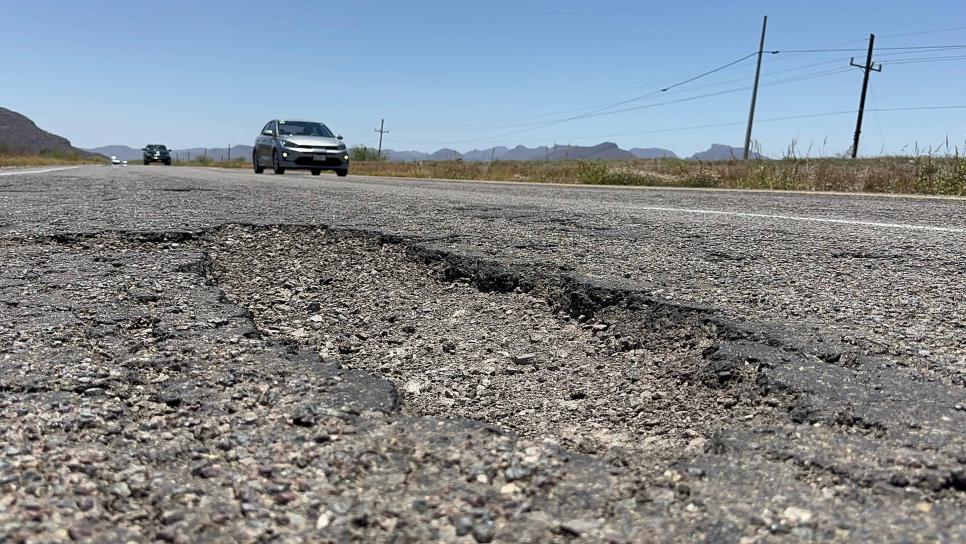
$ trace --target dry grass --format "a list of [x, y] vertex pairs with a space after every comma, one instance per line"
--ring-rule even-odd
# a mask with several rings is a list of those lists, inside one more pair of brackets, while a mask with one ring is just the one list
[[238, 158], [231, 161], [216, 161], [210, 158], [199, 157], [188, 161], [178, 160], [172, 161], [172, 165], [179, 166], [208, 167], [243, 169], [252, 169], [252, 164], [251, 160], [244, 158]]
[[85, 164], [105, 164], [108, 160], [97, 157], [87, 157], [76, 155], [20, 155], [4, 154], [0, 153], [0, 167], [21, 167], [44, 166], [72, 165]]
[[[455, 161], [429, 161], [409, 163], [362, 161], [352, 162], [352, 174], [407, 178], [545, 182], [577, 184], [725, 188], [923, 194], [966, 196], [966, 159], [957, 152], [952, 154], [873, 158], [852, 160], [837, 158], [788, 158], [776, 160], [744, 161], [737, 160], [708, 162], [674, 159], [662, 159], [627, 161], [498, 161], [490, 163]], [[250, 169], [252, 164], [245, 159], [228, 162], [204, 161], [176, 162], [177, 165]]]
[[627, 161], [611, 161], [505, 162], [479, 163], [456, 161], [406, 163], [376, 162], [357, 162], [352, 165], [352, 173], [365, 175], [438, 179], [516, 181], [648, 186], [730, 188], [812, 191], [827, 191], [966, 195], [966, 159], [957, 153], [945, 156], [891, 157], [852, 160], [832, 158], [806, 159], [788, 158], [779, 160], [710, 162], [670, 159]]

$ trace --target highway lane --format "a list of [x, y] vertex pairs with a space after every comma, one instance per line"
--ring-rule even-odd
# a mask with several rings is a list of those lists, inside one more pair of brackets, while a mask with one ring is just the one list
[[467, 531], [478, 541], [556, 541], [578, 535], [589, 541], [958, 541], [966, 537], [962, 516], [965, 489], [964, 298], [964, 200], [728, 191], [698, 191], [262, 175], [239, 171], [153, 167], [89, 167], [0, 178], [0, 440], [9, 445], [0, 460], [0, 540], [90, 538], [97, 541], [208, 540], [456, 541]]
[[963, 383], [966, 368], [966, 203], [963, 199], [729, 191], [546, 186], [535, 184], [467, 183], [358, 177], [351, 178], [258, 175], [245, 171], [134, 166], [126, 168], [89, 168], [8, 178], [0, 187], [6, 217], [0, 221], [3, 231], [35, 234], [106, 229], [162, 230], [173, 227], [188, 230], [230, 223], [311, 223], [376, 230], [439, 243], [450, 248], [498, 257], [509, 262], [568, 268], [591, 277], [616, 279], [674, 301], [709, 305], [735, 317], [819, 329], [871, 353], [882, 355], [955, 383]]

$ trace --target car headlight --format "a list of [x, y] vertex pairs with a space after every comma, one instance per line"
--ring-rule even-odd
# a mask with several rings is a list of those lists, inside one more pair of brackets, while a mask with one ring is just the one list
[[284, 141], [284, 140], [281, 142], [283, 147], [294, 148], [298, 146], [294, 143], [289, 141]]
[[340, 143], [338, 149], [343, 151], [346, 150], [346, 145], [344, 143]]

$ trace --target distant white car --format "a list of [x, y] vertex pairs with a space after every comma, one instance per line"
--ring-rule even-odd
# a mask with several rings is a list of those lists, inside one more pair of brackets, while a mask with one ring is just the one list
[[122, 161], [116, 156], [112, 156], [110, 157], [112, 165], [118, 165], [122, 164]]
[[122, 161], [122, 165], [125, 166], [129, 165], [127, 160], [123, 160], [125, 161]]

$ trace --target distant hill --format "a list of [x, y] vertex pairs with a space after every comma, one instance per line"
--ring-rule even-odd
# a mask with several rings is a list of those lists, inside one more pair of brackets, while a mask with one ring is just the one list
[[[91, 149], [89, 151], [107, 156], [117, 156], [120, 160], [137, 161], [142, 159], [142, 149], [121, 145], [110, 145]], [[179, 160], [186, 160], [205, 155], [206, 149], [202, 147], [178, 149], [172, 149], [172, 156]], [[231, 148], [231, 156], [233, 160], [240, 157], [250, 160], [254, 147], [246, 145], [238, 145]], [[207, 156], [217, 161], [228, 160], [228, 152], [227, 148], [207, 148]]]
[[[624, 160], [670, 158], [679, 158], [673, 151], [662, 148], [633, 148], [626, 151], [613, 142], [603, 142], [592, 146], [556, 145], [551, 147], [541, 146], [530, 148], [521, 145], [511, 148], [504, 146], [473, 150], [463, 153], [453, 149], [445, 148], [432, 152], [383, 150], [384, 155], [392, 162], [441, 161], [460, 160], [471, 162], [510, 161], [611, 160]], [[742, 158], [742, 148], [713, 143], [709, 149], [694, 154], [687, 159], [713, 161], [737, 159]], [[114, 155], [123, 160], [137, 161], [142, 158], [142, 149], [119, 145], [111, 145], [90, 149], [89, 151], [107, 156]], [[172, 149], [173, 156], [179, 160], [193, 159], [206, 153], [204, 147]], [[249, 161], [252, 155], [253, 147], [246, 145], [231, 146], [231, 159], [242, 157]], [[207, 148], [207, 156], [217, 161], [228, 160], [227, 148]], [[752, 159], [765, 158], [757, 153], [752, 153]]]
[[[479, 150], [474, 150], [464, 153], [451, 149], [441, 149], [431, 154], [417, 151], [405, 151], [383, 150], [389, 161], [409, 162], [427, 160], [457, 160], [487, 162], [492, 160], [497, 161], [572, 160], [602, 159], [613, 160], [630, 160], [636, 158], [634, 154], [620, 148], [613, 142], [605, 142], [594, 146], [574, 146], [556, 145], [552, 147], [543, 146], [530, 148], [521, 145], [511, 148], [501, 146]], [[674, 156], [673, 152], [666, 151], [670, 156]]]
[[678, 158], [676, 154], [673, 151], [661, 148], [633, 148], [628, 151], [638, 158], [645, 159], [668, 158]]
[[455, 160], [459, 159], [463, 159], [463, 155], [459, 152], [455, 150], [443, 148], [429, 155], [429, 160], [440, 161]]
[[[712, 144], [710, 148], [704, 151], [693, 154], [689, 159], [696, 160], [715, 161], [719, 161], [736, 159], [740, 160], [743, 156], [743, 152], [744, 148], [735, 147], [719, 144]], [[752, 152], [748, 155], [750, 159], [759, 159], [763, 158], [758, 152]]]
[[5, 108], [0, 107], [0, 153], [23, 155], [34, 155], [49, 154], [88, 157], [93, 155], [86, 151], [73, 147], [68, 139], [40, 129], [32, 120], [21, 114]]
[[566, 146], [556, 145], [549, 150], [549, 160], [582, 160], [589, 159], [612, 160], [631, 160], [637, 157], [628, 151], [621, 149], [617, 144], [610, 142], [604, 142], [594, 146], [585, 147], [583, 146]]
[[388, 149], [382, 151], [390, 162], [416, 162], [418, 161], [429, 160], [429, 154], [423, 152], [413, 151], [396, 151]]

